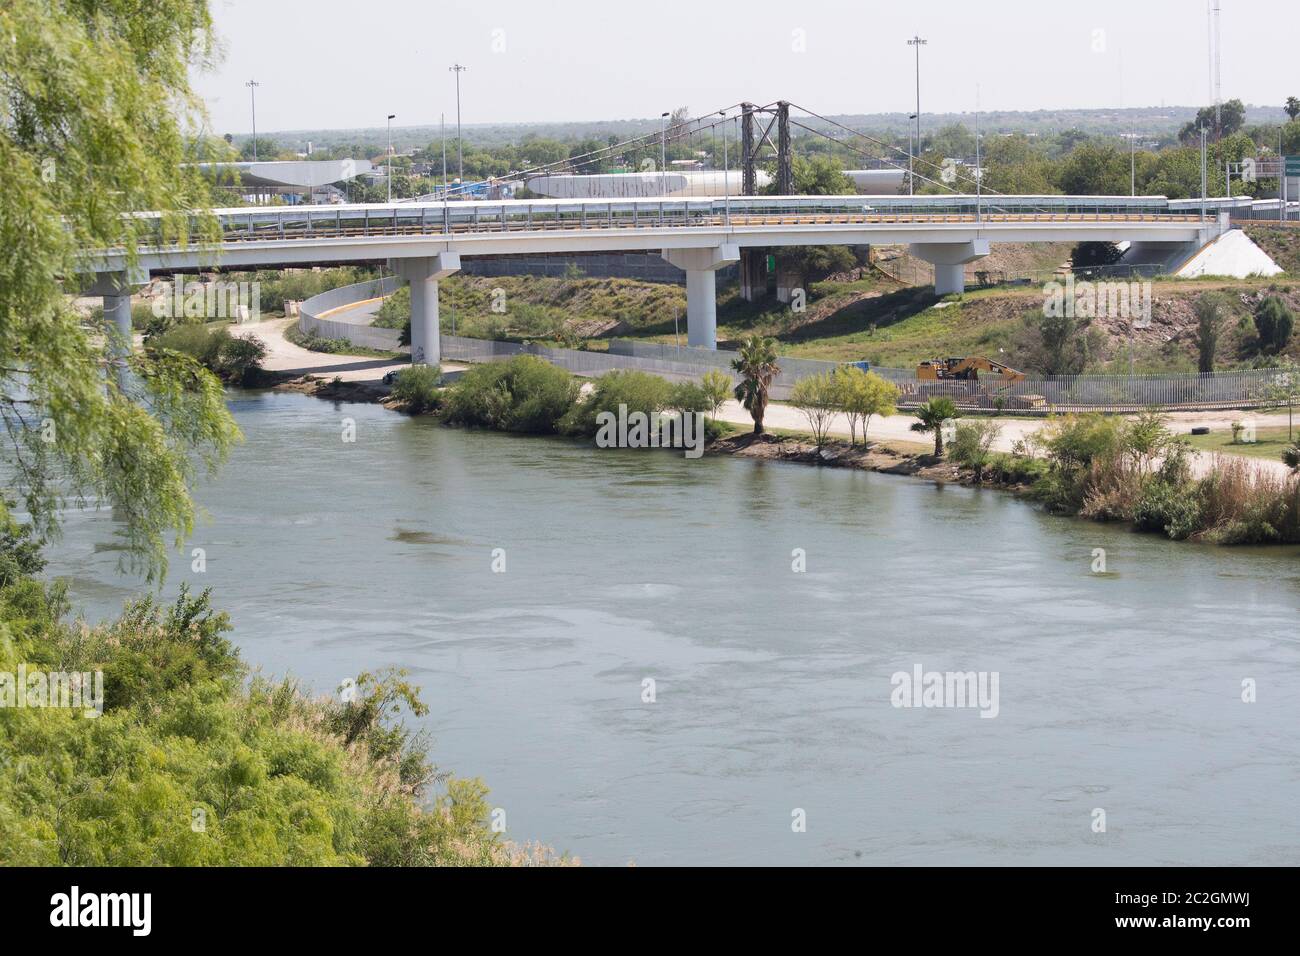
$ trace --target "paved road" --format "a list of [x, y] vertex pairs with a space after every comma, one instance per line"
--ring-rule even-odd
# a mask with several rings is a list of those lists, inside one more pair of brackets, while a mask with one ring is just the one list
[[[867, 436], [873, 440], [902, 441], [931, 445], [932, 437], [911, 431], [911, 425], [918, 419], [906, 413], [887, 417], [873, 416]], [[1250, 413], [1213, 411], [1209, 412], [1177, 412], [1168, 414], [1171, 429], [1186, 435], [1192, 427], [1208, 426], [1216, 430], [1223, 430]], [[1001, 433], [994, 443], [994, 451], [1010, 451], [1015, 443], [1045, 427], [1045, 421], [1007, 418], [999, 421]], [[764, 423], [771, 428], [809, 431], [808, 422], [801, 412], [789, 405], [773, 404], [768, 408]], [[749, 426], [753, 424], [750, 415], [738, 402], [730, 401], [723, 406], [718, 417], [727, 422]], [[1192, 471], [1200, 477], [1208, 472], [1216, 456], [1209, 452], [1195, 452], [1192, 457]], [[1288, 423], [1286, 414], [1253, 415], [1257, 427], [1284, 426]], [[1252, 459], [1265, 469], [1284, 477], [1289, 471], [1280, 460]], [[850, 433], [847, 419], [841, 414], [832, 419], [831, 434], [847, 437]]]
[[[286, 372], [297, 375], [311, 374], [323, 377], [338, 377], [345, 382], [379, 381], [387, 372], [409, 367], [409, 359], [404, 357], [396, 360], [362, 356], [318, 352], [299, 347], [285, 338], [285, 330], [297, 319], [290, 317], [269, 319], [261, 322], [244, 324], [231, 329], [233, 335], [255, 335], [266, 344], [268, 352], [262, 366], [271, 371]], [[462, 370], [465, 365], [445, 362], [441, 366], [444, 371]]]

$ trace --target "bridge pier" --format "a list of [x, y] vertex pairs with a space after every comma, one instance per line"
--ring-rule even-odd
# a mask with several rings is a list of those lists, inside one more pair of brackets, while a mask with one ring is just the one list
[[442, 252], [433, 256], [390, 260], [390, 266], [394, 272], [409, 283], [411, 303], [411, 363], [438, 366], [440, 362], [440, 341], [438, 280], [460, 270], [460, 258], [458, 253]]
[[714, 247], [663, 250], [660, 255], [671, 264], [686, 272], [687, 301], [688, 346], [716, 350], [716, 271], [740, 259], [739, 248], [732, 243]]
[[989, 254], [990, 244], [988, 239], [976, 239], [964, 242], [910, 244], [909, 251], [912, 255], [934, 265], [935, 275], [935, 291], [937, 295], [958, 294], [964, 292], [964, 265]]
[[135, 270], [99, 273], [91, 287], [83, 291], [87, 295], [97, 295], [102, 298], [106, 339], [111, 363], [117, 370], [117, 381], [120, 389], [125, 392], [130, 381], [129, 360], [133, 345], [132, 310], [131, 299], [135, 291], [149, 282], [147, 271]]

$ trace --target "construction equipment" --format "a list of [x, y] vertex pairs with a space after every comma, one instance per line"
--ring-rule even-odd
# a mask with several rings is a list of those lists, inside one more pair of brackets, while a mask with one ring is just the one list
[[980, 372], [990, 373], [999, 383], [1010, 383], [1024, 381], [1026, 377], [1024, 373], [997, 362], [978, 356], [930, 360], [919, 363], [917, 367], [917, 380], [922, 381], [980, 381]]

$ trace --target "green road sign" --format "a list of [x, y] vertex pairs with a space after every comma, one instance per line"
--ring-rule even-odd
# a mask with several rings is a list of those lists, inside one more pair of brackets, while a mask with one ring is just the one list
[[1287, 176], [1300, 176], [1300, 156], [1285, 156], [1285, 171]]

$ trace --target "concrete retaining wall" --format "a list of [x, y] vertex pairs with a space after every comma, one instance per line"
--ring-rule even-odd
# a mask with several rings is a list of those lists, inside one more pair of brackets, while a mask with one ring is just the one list
[[298, 328], [305, 334], [323, 338], [347, 341], [354, 345], [377, 350], [400, 351], [407, 347], [400, 345], [400, 330], [373, 327], [369, 325], [321, 317], [322, 314], [344, 306], [390, 294], [404, 283], [399, 277], [391, 276], [381, 279], [367, 281], [330, 290], [303, 301], [299, 308]]

